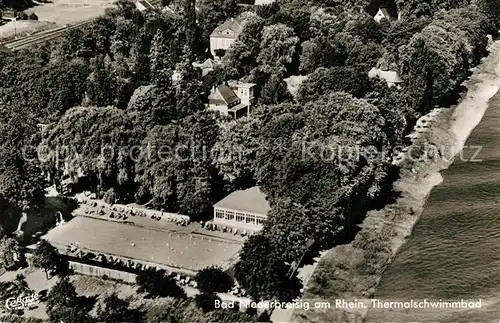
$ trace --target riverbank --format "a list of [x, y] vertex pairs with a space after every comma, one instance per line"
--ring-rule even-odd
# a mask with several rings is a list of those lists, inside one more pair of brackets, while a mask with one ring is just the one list
[[[331, 305], [330, 309], [314, 309], [312, 305], [309, 310], [297, 309], [293, 318], [293, 322], [332, 322], [336, 321], [359, 322], [365, 317], [371, 305], [371, 299], [386, 269], [405, 242], [422, 213], [428, 197], [433, 187], [441, 183], [443, 179], [440, 172], [452, 164], [454, 156], [461, 151], [467, 138], [480, 121], [488, 106], [488, 102], [500, 88], [500, 45], [497, 41], [492, 47], [490, 53], [475, 70], [465, 85], [468, 90], [458, 106], [452, 109], [442, 110], [426, 133], [415, 141], [410, 151], [429, 151], [429, 145], [437, 147], [441, 154], [427, 154], [425, 159], [412, 161], [406, 160], [401, 164], [401, 178], [394, 185], [394, 189], [402, 194], [395, 203], [379, 211], [371, 211], [361, 226], [362, 229], [351, 244], [335, 247], [321, 260], [309, 282], [303, 298], [311, 303], [329, 301]], [[335, 303], [337, 299], [362, 301], [364, 306], [358, 304], [357, 308], [336, 308]]]

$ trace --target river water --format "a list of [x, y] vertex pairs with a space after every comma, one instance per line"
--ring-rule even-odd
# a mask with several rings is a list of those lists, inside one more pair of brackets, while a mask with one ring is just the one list
[[[499, 322], [500, 318], [500, 103], [491, 103], [479, 125], [470, 134], [463, 152], [463, 158], [459, 158], [443, 173], [444, 181], [432, 190], [424, 211], [412, 234], [385, 273], [374, 297], [385, 301], [432, 300], [440, 300], [481, 299], [481, 308], [451, 309], [371, 309], [366, 319], [367, 322], [454, 321]], [[472, 160], [473, 155], [478, 151], [477, 145], [483, 147], [478, 155]], [[494, 101], [500, 101], [498, 93]]]

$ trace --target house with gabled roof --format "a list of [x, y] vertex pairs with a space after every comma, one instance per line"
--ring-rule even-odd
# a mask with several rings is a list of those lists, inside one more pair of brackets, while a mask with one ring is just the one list
[[373, 18], [378, 24], [383, 19], [385, 19], [389, 21], [394, 20], [400, 19], [400, 13], [394, 12], [392, 14], [390, 13], [392, 12], [385, 8], [378, 8], [378, 11], [374, 14], [372, 13]]
[[252, 106], [255, 102], [254, 87], [255, 89], [256, 84], [236, 81], [233, 81], [213, 87], [209, 95], [208, 100], [207, 109], [213, 111], [218, 111], [223, 115], [230, 116], [236, 119], [250, 115]]
[[214, 29], [214, 30], [210, 36], [210, 51], [215, 58], [217, 55], [216, 51], [221, 50], [226, 51], [231, 45], [237, 39], [243, 28], [242, 23], [243, 20], [240, 18], [230, 18], [222, 24]]

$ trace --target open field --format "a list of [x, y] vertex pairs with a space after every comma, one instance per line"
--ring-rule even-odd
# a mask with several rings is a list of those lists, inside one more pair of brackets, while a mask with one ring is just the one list
[[23, 21], [12, 21], [0, 26], [0, 40], [12, 39], [16, 37], [21, 37], [28, 36], [35, 32], [38, 32], [51, 29], [58, 27], [58, 25], [50, 22], [46, 22], [30, 20]]
[[241, 247], [241, 243], [196, 234], [162, 231], [114, 222], [85, 217], [76, 217], [64, 225], [53, 229], [43, 237], [58, 247], [63, 247], [72, 243], [86, 250], [113, 255], [180, 268], [192, 270], [199, 270], [210, 265], [223, 264], [236, 256]]
[[113, 6], [115, 0], [52, 0], [51, 3], [44, 3], [29, 9], [25, 11], [27, 14], [34, 13], [39, 17], [39, 21], [46, 21], [55, 23], [60, 25], [71, 24], [97, 17], [104, 14], [106, 8]]

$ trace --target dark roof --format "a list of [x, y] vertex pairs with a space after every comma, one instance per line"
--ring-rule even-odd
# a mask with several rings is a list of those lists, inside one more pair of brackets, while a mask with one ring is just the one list
[[214, 207], [229, 209], [231, 210], [266, 215], [270, 209], [270, 205], [266, 198], [266, 194], [262, 193], [259, 187], [256, 186], [251, 188], [244, 190], [237, 191], [230, 194], [215, 204]]
[[239, 18], [230, 18], [227, 20], [222, 24], [215, 28], [211, 35], [212, 36], [223, 37], [227, 37], [226, 35], [220, 34], [218, 33], [228, 29], [232, 30], [237, 36], [241, 31], [242, 29], [242, 23], [243, 19]]
[[235, 92], [228, 86], [226, 85], [219, 85], [217, 88], [217, 89], [223, 98], [227, 105], [233, 103], [239, 99]]

